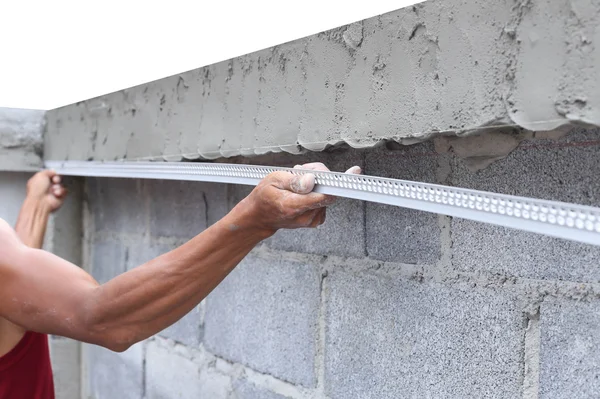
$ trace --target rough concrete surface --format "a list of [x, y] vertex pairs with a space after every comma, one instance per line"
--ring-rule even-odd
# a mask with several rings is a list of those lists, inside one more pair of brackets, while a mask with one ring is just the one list
[[28, 179], [32, 176], [31, 173], [19, 172], [0, 172], [0, 218], [6, 221], [9, 225], [14, 226], [26, 194], [26, 187]]
[[94, 226], [97, 231], [111, 231], [135, 234], [144, 234], [148, 229], [148, 196], [143, 192], [143, 180], [124, 179], [93, 179], [87, 179], [87, 196], [94, 219]]
[[229, 360], [247, 365], [258, 371], [270, 374], [283, 380], [309, 387], [315, 385], [314, 365], [316, 324], [319, 304], [319, 276], [315, 266], [285, 257], [273, 259], [250, 255], [208, 296], [206, 304], [205, 335], [205, 346], [212, 352]]
[[[367, 202], [365, 219], [366, 223], [366, 237], [367, 253], [369, 257], [381, 260], [415, 264], [433, 264], [440, 258], [440, 228], [438, 224], [438, 215], [430, 213], [392, 206]], [[366, 156], [365, 174], [377, 176], [432, 183], [437, 183], [437, 155], [430, 143], [411, 146], [398, 151], [389, 151], [384, 148], [374, 151], [369, 151]]]
[[36, 171], [42, 166], [43, 132], [45, 126], [44, 111], [23, 109], [3, 108], [0, 107], [0, 170], [5, 171]]
[[146, 380], [147, 384], [146, 395], [148, 399], [189, 398], [202, 398], [202, 387], [199, 380], [200, 368], [198, 364], [176, 353], [172, 350], [163, 347], [154, 342], [149, 342], [147, 350], [146, 359], [147, 375]]
[[172, 339], [177, 342], [187, 345], [191, 348], [196, 348], [201, 344], [203, 333], [203, 305], [198, 305], [182, 318], [174, 324], [159, 333], [160, 336]]
[[548, 298], [542, 304], [540, 312], [541, 331], [540, 338], [540, 398], [567, 399], [596, 398], [600, 389], [600, 321], [599, 302], [579, 302], [575, 300]]
[[[470, 171], [463, 162], [458, 161], [453, 165], [452, 184], [456, 186], [500, 193], [575, 203], [585, 205], [600, 206], [600, 193], [596, 178], [600, 174], [598, 129], [584, 131], [577, 131], [558, 140], [547, 140], [525, 141], [503, 161], [495, 163], [485, 169], [474, 172]], [[600, 282], [600, 270], [597, 266], [600, 251], [598, 247], [500, 227], [455, 218], [452, 223], [453, 261], [458, 269], [466, 271], [486, 271], [497, 274], [543, 279], [555, 279], [588, 282]]]
[[424, 284], [412, 281], [396, 280], [385, 276], [353, 275], [342, 272], [335, 272], [327, 277], [329, 290], [326, 305], [325, 377], [328, 397], [334, 398], [444, 397], [449, 398], [477, 397], [496, 398], [514, 398], [520, 396], [522, 372], [523, 319], [515, 298], [509, 294], [489, 289], [475, 289], [471, 287], [451, 288], [434, 283]]
[[201, 183], [157, 180], [150, 180], [146, 182], [148, 189], [148, 195], [151, 199], [150, 204], [150, 234], [155, 237], [174, 237], [186, 239], [190, 239], [205, 229], [208, 224], [205, 199]]
[[233, 397], [236, 399], [284, 399], [289, 398], [278, 394], [257, 386], [246, 380], [241, 380], [236, 382], [233, 386]]
[[131, 398], [142, 398], [144, 387], [143, 377], [144, 372], [143, 365], [144, 359], [143, 348], [144, 342], [133, 346], [123, 353], [116, 353], [100, 347], [92, 345], [86, 345], [87, 368], [89, 377], [87, 389], [94, 399], [111, 399], [123, 397], [124, 393]]
[[50, 340], [50, 350], [56, 398], [63, 399], [81, 399], [81, 366], [80, 362], [81, 354], [81, 346], [80, 342], [64, 338], [52, 337]]
[[99, 241], [94, 244], [93, 251], [93, 261], [91, 269], [91, 273], [98, 283], [103, 284], [126, 271], [126, 262], [127, 250], [124, 244], [119, 241], [105, 240], [107, 241]]
[[530, 130], [548, 130], [569, 122], [577, 122], [600, 125], [600, 49], [594, 45], [600, 38], [595, 18], [600, 5], [588, 0], [471, 1], [455, 0], [432, 0], [253, 53], [75, 104], [49, 111], [47, 133], [45, 140], [45, 159], [109, 159], [151, 157], [157, 159], [214, 158], [284, 151], [294, 153], [306, 149], [320, 151], [330, 144], [345, 142], [354, 147], [368, 147], [385, 138], [409, 143], [446, 130], [461, 134], [484, 126], [515, 123]]

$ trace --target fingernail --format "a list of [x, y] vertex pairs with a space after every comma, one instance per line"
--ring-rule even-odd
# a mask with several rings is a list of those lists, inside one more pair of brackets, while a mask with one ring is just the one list
[[301, 169], [302, 168], [301, 165], [296, 165], [292, 168], [295, 169]]
[[352, 174], [360, 174], [362, 171], [360, 167], [358, 166], [354, 166], [348, 170], [347, 173]]

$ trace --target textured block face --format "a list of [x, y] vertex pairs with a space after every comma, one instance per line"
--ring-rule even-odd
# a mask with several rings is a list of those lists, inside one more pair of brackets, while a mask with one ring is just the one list
[[259, 387], [258, 387], [247, 380], [243, 380], [235, 382], [233, 391], [236, 399], [284, 399], [289, 398]]
[[540, 316], [540, 398], [566, 398], [573, 399], [597, 397], [600, 389], [600, 304], [597, 300], [592, 302], [581, 302], [573, 300], [548, 298], [541, 304]]
[[[477, 172], [470, 172], [461, 161], [454, 165], [453, 184], [462, 187], [507, 194], [569, 202], [585, 205], [600, 206], [600, 186], [596, 184], [600, 168], [598, 161], [598, 147], [589, 144], [597, 137], [598, 130], [580, 132], [568, 136], [558, 141], [537, 141], [532, 144], [524, 144], [505, 159]], [[452, 221], [453, 261], [456, 267], [464, 271], [486, 271], [490, 273], [532, 278], [593, 282], [600, 281], [600, 270], [597, 266], [597, 260], [600, 256], [600, 248], [521, 231], [458, 219]]]
[[27, 180], [33, 176], [29, 173], [1, 172], [0, 175], [0, 197], [2, 201], [0, 205], [0, 218], [6, 221], [9, 225], [14, 226], [16, 223], [19, 212], [22, 206], [22, 203], [26, 195]]
[[[415, 264], [433, 264], [440, 258], [440, 230], [437, 214], [368, 202], [366, 206], [366, 233], [367, 253], [370, 258], [395, 262]], [[366, 159], [366, 168], [365, 173], [369, 175], [432, 183], [436, 183], [437, 156], [433, 149], [432, 144], [428, 143], [406, 147], [402, 150], [392, 151], [382, 149], [368, 153]]]
[[86, 349], [87, 353], [89, 386], [88, 389], [93, 398], [98, 399], [108, 399], [119, 398], [124, 396], [132, 398], [141, 398], [143, 394], [143, 342], [133, 346], [125, 352], [121, 353], [116, 353], [97, 346], [88, 345]]
[[204, 185], [195, 182], [152, 180], [147, 182], [150, 199], [150, 232], [153, 237], [171, 237], [185, 239], [190, 239], [204, 230], [207, 226], [206, 199], [203, 189]]
[[359, 201], [341, 198], [335, 203], [327, 208], [326, 222], [315, 229], [308, 228], [280, 230], [272, 237], [265, 241], [266, 245], [275, 249], [292, 252], [299, 252], [323, 255], [334, 255], [348, 257], [365, 257], [363, 204]]
[[132, 234], [142, 234], [146, 232], [148, 223], [147, 197], [143, 191], [143, 185], [142, 180], [106, 178], [88, 178], [88, 198], [91, 211], [94, 217], [95, 231], [108, 231]]
[[203, 332], [202, 305], [198, 305], [191, 311], [181, 319], [158, 334], [162, 336], [173, 339], [175, 341], [186, 345], [192, 348], [197, 348], [202, 340]]
[[448, 287], [440, 284], [415, 282], [370, 275], [353, 275], [335, 271], [328, 277], [326, 327], [325, 362], [326, 393], [330, 398], [445, 397], [459, 398], [466, 397], [513, 398], [521, 395], [523, 327], [523, 318], [511, 296], [498, 291], [468, 287]]
[[146, 394], [148, 399], [179, 398], [201, 398], [201, 388], [199, 380], [199, 365], [170, 349], [162, 346], [154, 342], [149, 342], [146, 357], [146, 368], [147, 372], [146, 383]]
[[121, 241], [104, 240], [95, 242], [93, 249], [93, 261], [91, 273], [98, 283], [103, 284], [126, 271], [126, 262], [127, 250]]
[[55, 391], [56, 398], [64, 399], [79, 399], [81, 396], [81, 362], [80, 343], [70, 339], [52, 337], [50, 340], [50, 348]]
[[210, 351], [231, 361], [244, 364], [258, 371], [270, 374], [284, 380], [309, 387], [315, 385], [314, 367], [316, 328], [319, 303], [319, 275], [316, 269], [311, 265], [293, 260], [288, 257], [260, 257], [250, 254], [210, 295], [207, 300], [205, 331], [205, 344]]

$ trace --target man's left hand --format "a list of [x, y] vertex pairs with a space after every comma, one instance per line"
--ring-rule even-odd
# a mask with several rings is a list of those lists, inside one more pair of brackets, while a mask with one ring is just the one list
[[27, 197], [31, 200], [38, 201], [51, 212], [58, 210], [64, 202], [67, 192], [61, 183], [61, 177], [55, 172], [51, 170], [44, 170], [37, 173], [27, 182]]

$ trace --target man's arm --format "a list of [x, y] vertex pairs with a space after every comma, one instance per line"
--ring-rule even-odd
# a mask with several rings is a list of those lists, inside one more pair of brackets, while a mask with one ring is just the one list
[[103, 346], [115, 351], [123, 351], [133, 344], [154, 335], [183, 317], [207, 296], [258, 243], [282, 228], [316, 227], [325, 221], [325, 207], [333, 202], [332, 197], [312, 192], [314, 185], [314, 175], [295, 176], [285, 172], [276, 172], [266, 178], [224, 218], [182, 246], [130, 271], [120, 275], [103, 285], [99, 285], [84, 271], [66, 261], [44, 251], [28, 248], [5, 226], [0, 228], [0, 315], [29, 330], [63, 336]]

